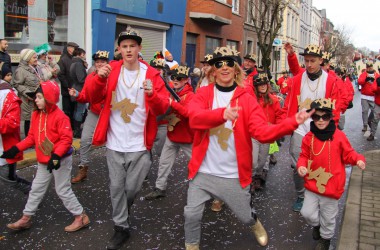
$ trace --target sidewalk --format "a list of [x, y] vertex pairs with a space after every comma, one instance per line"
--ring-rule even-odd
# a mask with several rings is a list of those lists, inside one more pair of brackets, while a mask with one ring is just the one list
[[[31, 165], [36, 164], [36, 154], [34, 149], [32, 149], [24, 152], [24, 159], [21, 161], [17, 163], [17, 169], [19, 169], [30, 166]], [[80, 139], [73, 139], [73, 143], [72, 146], [77, 150], [75, 151], [79, 151], [80, 143]]]
[[362, 171], [356, 167], [353, 168], [350, 179], [346, 204], [340, 236], [337, 249], [340, 250], [355, 250], [359, 249], [364, 250], [375, 250], [380, 249], [380, 150], [372, 150], [374, 151], [369, 151], [364, 154], [367, 161], [366, 170]]

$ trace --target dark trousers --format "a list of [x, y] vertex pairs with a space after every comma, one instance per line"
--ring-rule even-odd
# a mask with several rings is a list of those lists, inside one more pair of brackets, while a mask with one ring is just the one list
[[24, 131], [25, 137], [27, 137], [30, 127], [30, 120], [25, 120], [24, 123]]
[[62, 108], [64, 112], [70, 119], [71, 122], [73, 120], [73, 116], [75, 107], [75, 102], [72, 102], [70, 96], [62, 96]]

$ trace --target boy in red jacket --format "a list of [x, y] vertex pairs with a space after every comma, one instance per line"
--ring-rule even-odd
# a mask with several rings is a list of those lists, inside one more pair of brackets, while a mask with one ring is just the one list
[[[366, 70], [359, 76], [358, 83], [361, 87], [361, 97], [362, 115], [363, 127], [362, 132], [366, 132], [369, 124], [370, 128], [371, 126], [371, 120], [368, 119], [374, 115], [375, 102], [374, 104], [375, 95], [372, 90], [372, 84], [376, 84], [376, 80], [379, 76], [377, 72], [373, 69], [373, 62], [370, 61], [366, 63]], [[370, 114], [367, 113], [370, 111]]]
[[159, 164], [158, 174], [156, 182], [155, 189], [144, 198], [150, 200], [166, 196], [167, 180], [180, 148], [189, 159], [191, 157], [191, 153], [193, 134], [189, 126], [188, 115], [188, 106], [194, 94], [192, 88], [188, 83], [189, 73], [190, 68], [183, 66], [179, 66], [174, 71], [171, 78], [174, 88], [174, 90], [181, 99], [179, 102], [173, 100], [173, 97], [170, 98], [170, 106], [172, 111], [164, 118], [170, 122], [167, 125], [167, 135], [160, 159]]
[[305, 135], [302, 142], [301, 153], [297, 163], [298, 174], [304, 178], [305, 186], [305, 198], [301, 213], [307, 222], [313, 226], [313, 238], [319, 241], [316, 249], [329, 249], [330, 241], [334, 234], [336, 224], [335, 220], [338, 212], [338, 201], [344, 191], [346, 177], [345, 164], [356, 165], [363, 170], [365, 169], [365, 157], [355, 152], [345, 134], [340, 130], [336, 129], [336, 125], [332, 119], [333, 104], [330, 99], [316, 99], [310, 104], [311, 109], [316, 109], [315, 113], [311, 116], [313, 120], [310, 124], [310, 132]]
[[[21, 100], [17, 97], [10, 84], [12, 76], [11, 69], [1, 62], [0, 66], [0, 131], [1, 135], [0, 140], [0, 154], [7, 150], [20, 141], [20, 108]], [[22, 191], [24, 194], [28, 194], [30, 190], [31, 184], [30, 182], [21, 178], [16, 175], [16, 162], [23, 159], [22, 153], [18, 153], [13, 159], [0, 159], [0, 179], [5, 182], [10, 184], [12, 188]]]
[[56, 104], [59, 100], [60, 91], [58, 85], [52, 81], [42, 82], [36, 92], [35, 102], [37, 109], [32, 113], [31, 128], [26, 138], [1, 154], [1, 158], [12, 159], [20, 152], [29, 148], [35, 146], [38, 164], [37, 173], [32, 183], [32, 187], [21, 219], [14, 223], [8, 224], [7, 228], [18, 231], [31, 228], [31, 218], [36, 212], [49, 186], [51, 179], [54, 178], [56, 192], [68, 210], [73, 214], [75, 218], [73, 223], [65, 228], [65, 232], [73, 232], [89, 225], [90, 221], [82, 206], [78, 201], [71, 188], [70, 178], [72, 165], [72, 132], [69, 119], [58, 107]]

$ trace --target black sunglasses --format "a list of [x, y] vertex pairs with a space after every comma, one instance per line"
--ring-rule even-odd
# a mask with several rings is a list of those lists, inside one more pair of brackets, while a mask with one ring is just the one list
[[224, 60], [222, 61], [218, 61], [214, 63], [214, 67], [218, 69], [222, 68], [225, 65], [232, 68], [233, 66], [234, 68], [235, 62], [232, 60]]
[[176, 76], [174, 76], [176, 75], [171, 75], [170, 78], [172, 81], [180, 81], [185, 78], [182, 77]]
[[329, 114], [317, 115], [319, 114], [313, 114], [311, 117], [314, 122], [316, 122], [320, 120], [322, 118], [323, 121], [329, 121], [331, 119], [331, 115]]

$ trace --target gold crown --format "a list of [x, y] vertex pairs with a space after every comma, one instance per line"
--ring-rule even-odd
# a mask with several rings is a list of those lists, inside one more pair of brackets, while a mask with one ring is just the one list
[[236, 50], [236, 48], [237, 47], [228, 45], [225, 47], [217, 47], [214, 52], [214, 54], [221, 54], [221, 56], [236, 56], [240, 53]]
[[312, 53], [320, 54], [321, 52], [321, 47], [317, 45], [313, 44], [309, 44], [305, 50], [305, 52], [307, 51], [306, 55], [307, 54], [311, 52]]
[[165, 65], [166, 63], [164, 59], [158, 58], [153, 60], [153, 64], [157, 67], [165, 67]]
[[176, 68], [176, 69], [178, 75], [181, 74], [188, 76], [189, 74], [189, 72], [190, 68], [186, 66], [180, 66]]
[[318, 107], [318, 108], [322, 108], [335, 109], [335, 104], [336, 100], [333, 100], [333, 101], [329, 98], [320, 98], [322, 99], [318, 99], [314, 101], [315, 103], [319, 104]]
[[258, 76], [258, 78], [262, 79], [263, 81], [265, 77], [266, 78], [268, 79], [268, 77], [267, 73], [260, 73]]
[[213, 58], [213, 55], [211, 54], [207, 54], [204, 56], [204, 60], [207, 62]]
[[125, 31], [122, 32], [118, 35], [120, 36], [124, 35], [137, 36], [141, 37], [138, 31], [134, 29], [130, 26], [128, 25]]
[[100, 51], [100, 50], [96, 52], [97, 57], [102, 58], [109, 58], [109, 52], [107, 51]]
[[332, 55], [332, 54], [326, 51], [325, 51], [323, 52], [322, 53], [322, 58], [326, 60], [330, 60], [330, 59]]
[[252, 54], [247, 55], [245, 58], [250, 59], [256, 61], [257, 60], [257, 56], [256, 55], [252, 53]]

